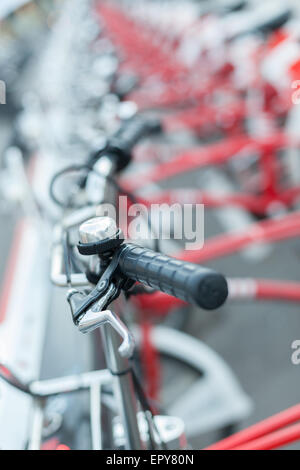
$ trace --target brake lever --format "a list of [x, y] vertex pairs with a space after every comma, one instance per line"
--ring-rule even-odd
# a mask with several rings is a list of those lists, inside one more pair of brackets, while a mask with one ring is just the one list
[[[112, 277], [118, 266], [118, 256], [113, 258], [98, 282], [96, 286], [89, 294], [72, 288], [68, 293], [67, 297], [71, 310], [74, 323], [77, 325], [80, 320], [92, 306], [101, 301], [101, 310], [105, 310], [108, 306], [119, 294], [125, 281], [120, 278], [116, 285], [112, 281]], [[115, 293], [111, 291], [112, 287], [115, 287]]]
[[97, 312], [106, 310], [108, 306], [119, 294], [120, 290], [112, 282], [108, 288], [108, 289], [104, 295], [95, 303], [89, 311]]
[[135, 345], [134, 340], [132, 335], [123, 322], [117, 317], [115, 313], [109, 310], [104, 310], [106, 311], [99, 310], [99, 301], [92, 309], [88, 310], [86, 314], [82, 318], [79, 322], [78, 326], [79, 330], [83, 333], [89, 333], [92, 331], [105, 324], [109, 324], [121, 337], [123, 339], [122, 343], [118, 349], [121, 356], [125, 358], [129, 358], [132, 357]]

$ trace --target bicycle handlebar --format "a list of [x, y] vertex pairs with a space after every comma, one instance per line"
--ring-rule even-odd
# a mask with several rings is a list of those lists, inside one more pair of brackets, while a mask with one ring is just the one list
[[101, 150], [93, 159], [97, 160], [103, 155], [113, 158], [116, 163], [116, 172], [120, 171], [127, 166], [131, 159], [131, 153], [136, 144], [144, 138], [151, 135], [161, 132], [162, 128], [160, 121], [157, 119], [145, 119], [139, 116], [123, 122], [120, 128], [109, 140], [109, 142], [105, 149]]
[[123, 124], [112, 139], [111, 142], [112, 146], [117, 143], [118, 145], [123, 151], [130, 152], [137, 143], [143, 138], [148, 136], [161, 130], [161, 126], [159, 120], [155, 119], [144, 119], [140, 117], [135, 117], [126, 122], [126, 120]]
[[219, 308], [226, 300], [228, 296], [228, 289], [227, 282], [224, 276], [210, 269], [193, 264], [181, 261], [155, 252], [145, 248], [130, 244], [125, 244], [120, 249], [119, 268], [125, 276], [139, 282], [207, 310], [213, 310]]

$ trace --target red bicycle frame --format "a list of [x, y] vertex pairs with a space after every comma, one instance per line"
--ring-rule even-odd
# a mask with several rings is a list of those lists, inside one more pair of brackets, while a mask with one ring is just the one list
[[289, 445], [296, 441], [300, 440], [300, 424], [297, 422], [300, 421], [300, 404], [299, 404], [258, 423], [223, 440], [206, 448], [205, 450], [271, 450], [280, 448]]
[[130, 178], [123, 179], [123, 187], [134, 192], [152, 183], [157, 183], [180, 175], [184, 172], [188, 172], [205, 168], [224, 165], [235, 159], [247, 158], [251, 155], [258, 155], [258, 167], [260, 171], [259, 187], [257, 188], [258, 194], [248, 193], [235, 193], [223, 196], [211, 192], [194, 189], [168, 190], [147, 195], [147, 200], [140, 198], [140, 202], [146, 205], [166, 203], [170, 204], [179, 203], [201, 203], [210, 208], [232, 205], [242, 207], [247, 210], [258, 215], [267, 215], [272, 205], [280, 205], [286, 207], [292, 207], [300, 196], [300, 186], [285, 188], [280, 187], [281, 168], [277, 159], [277, 152], [281, 149], [295, 144], [284, 133], [278, 132], [265, 138], [255, 139], [245, 136], [238, 136], [230, 138], [199, 148], [195, 148], [184, 152], [167, 162], [156, 165], [153, 169]]

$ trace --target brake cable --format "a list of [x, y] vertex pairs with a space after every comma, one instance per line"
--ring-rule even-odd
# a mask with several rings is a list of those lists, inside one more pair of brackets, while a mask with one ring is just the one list
[[[133, 204], [137, 204], [138, 201], [134, 194], [123, 188], [113, 177], [109, 176], [105, 176], [100, 173], [92, 168], [87, 164], [80, 165], [73, 165], [65, 168], [56, 173], [53, 177], [51, 181], [49, 190], [51, 199], [59, 206], [65, 208], [79, 208], [79, 206], [74, 205], [69, 202], [68, 204], [65, 204], [56, 197], [54, 189], [55, 184], [59, 178], [69, 173], [76, 171], [84, 170], [88, 170], [96, 175], [100, 178], [107, 181], [116, 188], [119, 194], [124, 194], [130, 199]], [[151, 216], [145, 216], [142, 212], [142, 216], [143, 216], [153, 236], [154, 242], [154, 247], [153, 249], [157, 252], [161, 252], [160, 247], [159, 238], [151, 220]]]

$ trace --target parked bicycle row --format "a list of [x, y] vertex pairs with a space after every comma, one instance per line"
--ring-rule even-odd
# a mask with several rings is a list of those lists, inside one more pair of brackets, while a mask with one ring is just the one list
[[[31, 251], [27, 253], [28, 273], [9, 285], [9, 294], [1, 305], [0, 333], [25, 329], [26, 311], [17, 317], [18, 305], [28, 305], [23, 296], [39, 282], [40, 288], [29, 313], [36, 328], [30, 341], [39, 357], [51, 358], [57, 339], [45, 350], [41, 345], [48, 341], [46, 323], [52, 315], [50, 298], [59, 297], [56, 286], [65, 294], [55, 304], [60, 313], [54, 324], [59, 330], [62, 315], [71, 315], [75, 329], [87, 335], [92, 355], [84, 372], [75, 359], [66, 376], [43, 381], [40, 367], [29, 358], [25, 369], [17, 354], [2, 354], [0, 375], [6, 382], [6, 401], [12, 386], [20, 398], [19, 409], [28, 409], [25, 428], [14, 445], [14, 435], [6, 431], [2, 446], [33, 449], [68, 448], [147, 450], [188, 449], [191, 443], [205, 448], [203, 436], [213, 433], [213, 439], [225, 438], [207, 449], [275, 449], [300, 440], [298, 405], [236, 434], [255, 406], [226, 361], [203, 342], [182, 330], [194, 304], [200, 317], [207, 311], [228, 308], [233, 301], [277, 301], [295, 303], [300, 302], [300, 279], [279, 279], [272, 271], [269, 278], [234, 277], [211, 268], [211, 262], [254, 248], [261, 257], [265, 247], [296, 239], [300, 236], [300, 183], [298, 122], [298, 92], [300, 76], [299, 13], [293, 2], [223, 1], [205, 2], [179, 1], [72, 1], [66, 2], [40, 59], [35, 64], [34, 88], [24, 98], [24, 108], [16, 120], [14, 135], [4, 159], [2, 193], [8, 202], [21, 205], [26, 216], [13, 251], [15, 271], [10, 270], [9, 280], [15, 279], [25, 258], [25, 240], [31, 240]], [[205, 234], [205, 214], [219, 211], [222, 230], [212, 237]], [[69, 415], [77, 406], [81, 410], [71, 421]], [[83, 340], [76, 336], [76, 348], [81, 349]]]

